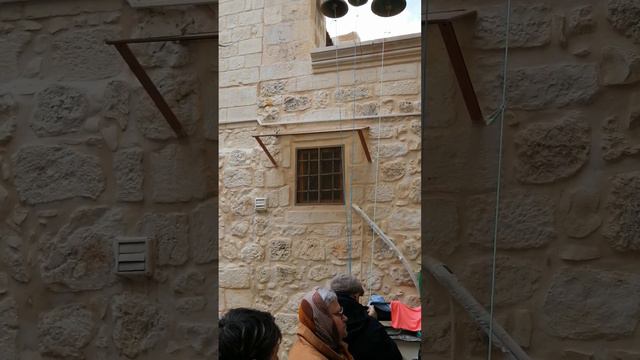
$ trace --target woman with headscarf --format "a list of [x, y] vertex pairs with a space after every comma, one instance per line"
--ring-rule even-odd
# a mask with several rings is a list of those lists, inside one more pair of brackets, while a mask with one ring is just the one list
[[293, 345], [288, 356], [289, 360], [354, 360], [342, 340], [347, 336], [346, 323], [347, 319], [344, 315], [334, 292], [328, 289], [315, 287], [315, 289], [304, 296], [298, 310], [299, 325], [297, 335], [297, 340]]

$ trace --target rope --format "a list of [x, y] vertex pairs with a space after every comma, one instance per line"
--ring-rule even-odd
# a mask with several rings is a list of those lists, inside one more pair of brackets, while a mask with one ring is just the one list
[[[378, 118], [378, 129], [376, 151], [376, 165], [375, 172], [376, 176], [375, 180], [374, 191], [373, 218], [373, 222], [376, 223], [377, 194], [377, 190], [379, 177], [379, 167], [380, 159], [379, 155], [380, 151], [381, 127], [381, 118], [383, 89], [384, 69], [384, 62], [385, 40], [386, 32], [382, 39], [381, 67], [380, 76], [379, 101]], [[369, 300], [371, 297], [371, 284], [373, 269], [373, 264], [375, 245], [375, 232], [372, 230], [371, 247], [371, 256], [368, 279], [368, 286]]]
[[500, 121], [499, 152], [497, 174], [496, 204], [495, 208], [494, 221], [493, 241], [492, 245], [493, 249], [492, 266], [491, 292], [490, 299], [490, 313], [489, 332], [488, 355], [488, 360], [491, 360], [492, 353], [493, 333], [493, 324], [495, 300], [496, 267], [497, 247], [498, 227], [500, 211], [501, 179], [502, 172], [503, 150], [504, 120], [504, 111], [506, 107], [507, 95], [507, 79], [508, 61], [509, 39], [511, 8], [511, 0], [507, 0], [506, 28], [505, 31], [505, 44], [503, 64], [503, 82], [501, 103], [498, 109]]
[[[347, 218], [347, 240], [348, 262], [347, 270], [350, 276], [352, 273], [352, 254], [353, 216], [352, 211], [353, 195], [353, 163], [355, 155], [355, 130], [351, 130], [351, 148], [350, 165], [349, 188], [349, 201], [348, 208], [345, 209]], [[359, 15], [356, 13], [354, 24], [354, 50], [352, 70], [353, 81], [352, 102], [352, 129], [355, 129], [356, 105], [356, 76], [357, 50], [358, 42], [356, 41], [355, 34], [357, 34], [357, 26]], [[345, 180], [342, 184], [346, 184]], [[346, 178], [346, 171], [344, 176]], [[345, 207], [347, 206], [345, 201]]]

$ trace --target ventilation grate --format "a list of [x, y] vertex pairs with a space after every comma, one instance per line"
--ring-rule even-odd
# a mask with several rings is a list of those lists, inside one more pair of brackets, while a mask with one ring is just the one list
[[115, 248], [115, 272], [119, 275], [148, 275], [151, 273], [150, 250], [150, 240], [146, 237], [120, 237], [116, 239]]

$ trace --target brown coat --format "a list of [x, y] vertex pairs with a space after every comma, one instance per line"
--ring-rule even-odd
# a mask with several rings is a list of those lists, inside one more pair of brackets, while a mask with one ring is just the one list
[[298, 338], [291, 348], [288, 355], [288, 360], [354, 360], [347, 349], [347, 345], [342, 341], [340, 345], [341, 349], [341, 354], [337, 353], [328, 345], [321, 340], [309, 329], [305, 325], [300, 324], [297, 332]]

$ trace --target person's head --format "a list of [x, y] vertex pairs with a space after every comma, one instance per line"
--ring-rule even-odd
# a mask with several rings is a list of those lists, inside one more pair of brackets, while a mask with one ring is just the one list
[[360, 296], [364, 295], [364, 289], [360, 281], [354, 276], [346, 274], [338, 274], [331, 280], [330, 285], [331, 288], [334, 292], [347, 295], [357, 300], [358, 300]]
[[347, 334], [346, 325], [347, 318], [342, 312], [342, 308], [338, 302], [336, 293], [330, 289], [322, 288], [316, 288], [304, 296], [301, 302], [298, 312], [298, 316], [301, 323], [308, 328], [322, 340], [333, 348], [337, 348], [341, 339], [345, 338]]
[[282, 336], [273, 316], [269, 313], [247, 308], [237, 308], [228, 311], [219, 322], [219, 347], [221, 360], [278, 360], [277, 353]]

